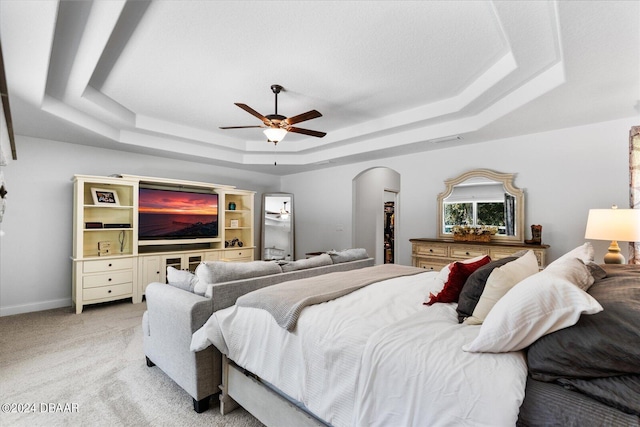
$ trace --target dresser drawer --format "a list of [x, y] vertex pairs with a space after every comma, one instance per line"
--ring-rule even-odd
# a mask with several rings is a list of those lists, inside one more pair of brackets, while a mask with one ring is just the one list
[[416, 261], [416, 267], [422, 268], [426, 270], [435, 271], [439, 271], [449, 263], [443, 262], [445, 263], [434, 261], [435, 260], [423, 259], [418, 258]]
[[491, 249], [489, 254], [492, 259], [492, 260], [496, 260], [508, 257], [513, 256], [513, 254], [521, 250], [522, 249], [510, 250], [512, 249], [494, 248], [496, 249]]
[[448, 257], [448, 246], [439, 245], [419, 244], [421, 245], [416, 245], [415, 250], [415, 255], [423, 255], [443, 257]]
[[83, 265], [83, 272], [88, 273], [103, 272], [112, 270], [116, 270], [133, 269], [133, 258], [124, 258], [122, 259], [96, 260], [92, 261], [85, 261]]
[[106, 298], [117, 297], [125, 295], [132, 294], [133, 288], [133, 282], [128, 282], [130, 283], [125, 283], [107, 286], [92, 288], [83, 290], [83, 300], [93, 300]]
[[236, 250], [224, 250], [222, 254], [222, 258], [232, 261], [251, 261], [253, 258], [253, 249], [238, 249]]
[[456, 258], [466, 259], [484, 255], [488, 255], [488, 249], [477, 247], [453, 247], [450, 249], [451, 253], [451, 257]]
[[84, 276], [82, 280], [83, 280], [83, 289], [105, 286], [119, 284], [133, 281], [133, 270], [124, 271], [118, 271], [101, 274]]

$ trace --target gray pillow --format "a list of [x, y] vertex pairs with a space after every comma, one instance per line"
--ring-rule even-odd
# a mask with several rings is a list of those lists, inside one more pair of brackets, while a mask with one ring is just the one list
[[500, 267], [519, 258], [517, 257], [505, 257], [491, 262], [479, 268], [468, 277], [460, 293], [457, 310], [459, 323], [463, 323], [464, 319], [473, 315], [473, 312], [484, 290], [488, 277], [495, 268]]
[[330, 265], [333, 263], [331, 257], [327, 254], [322, 254], [320, 255], [311, 257], [307, 259], [302, 259], [295, 261], [286, 263], [281, 265], [282, 271], [287, 272], [305, 269], [323, 266]]
[[365, 248], [354, 248], [352, 249], [347, 249], [340, 251], [329, 251], [327, 252], [330, 256], [332, 260], [333, 264], [335, 264], [354, 261], [369, 258]]
[[200, 283], [205, 285], [209, 284], [225, 282], [282, 273], [282, 269], [277, 263], [264, 261], [238, 262], [204, 261], [196, 268], [195, 273], [198, 278]]
[[169, 266], [167, 268], [167, 281], [169, 285], [188, 291], [193, 293], [198, 282], [197, 276], [189, 271], [179, 270], [173, 267]]

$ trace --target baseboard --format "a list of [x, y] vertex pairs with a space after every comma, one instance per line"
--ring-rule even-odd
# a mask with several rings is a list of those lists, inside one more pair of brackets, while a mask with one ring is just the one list
[[72, 302], [70, 298], [63, 299], [44, 301], [33, 303], [20, 305], [6, 306], [0, 306], [0, 317], [18, 314], [40, 311], [59, 308], [68, 307], [72, 306]]

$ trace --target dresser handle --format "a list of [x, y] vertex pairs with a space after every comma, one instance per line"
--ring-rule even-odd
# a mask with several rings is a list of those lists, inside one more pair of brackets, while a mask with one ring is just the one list
[[433, 249], [429, 249], [429, 252], [433, 253]]
[[112, 267], [112, 266], [111, 262], [109, 265], [108, 263], [108, 267]]
[[468, 252], [464, 253], [468, 256], [471, 254]]
[[109, 283], [111, 280], [112, 282], [112, 278], [108, 278]]
[[108, 290], [108, 293], [111, 293], [112, 291], [113, 290]]

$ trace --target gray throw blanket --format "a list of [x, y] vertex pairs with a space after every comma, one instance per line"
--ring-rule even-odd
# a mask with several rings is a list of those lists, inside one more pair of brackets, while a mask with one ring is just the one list
[[260, 289], [241, 296], [236, 302], [236, 306], [258, 308], [266, 310], [271, 314], [279, 325], [289, 331], [294, 330], [301, 311], [306, 307], [338, 298], [370, 284], [397, 277], [413, 275], [426, 271], [420, 268], [393, 264], [384, 264], [371, 267], [342, 272], [335, 272], [313, 277], [278, 284]]

